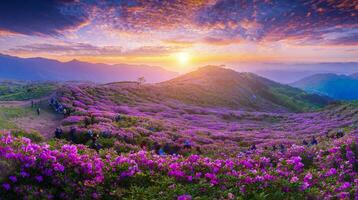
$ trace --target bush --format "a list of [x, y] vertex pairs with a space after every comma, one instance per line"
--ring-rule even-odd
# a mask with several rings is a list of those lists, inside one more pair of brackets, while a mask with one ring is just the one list
[[24, 137], [29, 138], [32, 142], [37, 143], [43, 142], [45, 139], [39, 132], [35, 131], [27, 132], [23, 130], [13, 130], [15, 131], [11, 131], [11, 134], [16, 137]]

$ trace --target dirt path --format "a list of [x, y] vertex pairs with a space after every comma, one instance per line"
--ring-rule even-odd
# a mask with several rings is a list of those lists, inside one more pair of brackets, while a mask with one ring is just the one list
[[48, 100], [49, 100], [51, 96], [49, 96], [39, 99], [33, 100], [35, 105], [40, 107], [41, 111], [40, 115], [37, 115], [36, 108], [31, 108], [31, 100], [25, 101], [0, 101], [0, 107], [20, 107], [26, 109], [30, 109], [30, 112], [24, 116], [9, 120], [14, 123], [15, 123], [17, 127], [28, 131], [35, 130], [39, 132], [47, 139], [53, 137], [53, 133], [56, 127], [60, 126], [63, 115], [55, 113], [48, 104]]

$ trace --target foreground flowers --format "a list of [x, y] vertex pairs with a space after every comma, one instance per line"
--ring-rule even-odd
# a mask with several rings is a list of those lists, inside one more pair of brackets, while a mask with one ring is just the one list
[[357, 197], [358, 169], [357, 161], [358, 149], [356, 136], [351, 135], [314, 148], [294, 145], [285, 152], [271, 152], [259, 150], [239, 157], [226, 159], [213, 159], [196, 155], [191, 155], [187, 157], [177, 156], [160, 156], [144, 151], [120, 155], [110, 150], [104, 150], [98, 153], [82, 145], [61, 144], [59, 140], [52, 146], [45, 144], [36, 144], [25, 138], [16, 138], [8, 134], [0, 134], [0, 141], [1, 180], [0, 199], [20, 198], [39, 199], [43, 198], [48, 199], [100, 198], [151, 199], [193, 199], [198, 198], [209, 199], [258, 198], [285, 199], [289, 198], [298, 199], [313, 197], [319, 199], [353, 199]]

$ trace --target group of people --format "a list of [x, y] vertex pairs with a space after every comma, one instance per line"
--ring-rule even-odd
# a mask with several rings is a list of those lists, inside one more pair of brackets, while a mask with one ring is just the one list
[[304, 139], [302, 142], [303, 145], [306, 146], [313, 146], [318, 144], [318, 142], [315, 136], [312, 136], [311, 140], [312, 141], [308, 142]]
[[[92, 142], [90, 146], [90, 148], [92, 148], [98, 151], [102, 148], [102, 145], [98, 142], [99, 136], [99, 134], [95, 133], [91, 130], [89, 130], [88, 129], [87, 134], [89, 138]], [[77, 138], [76, 134], [77, 130], [75, 126], [71, 127], [69, 133], [69, 137], [70, 141], [74, 142], [75, 143], [77, 142]], [[56, 138], [60, 139], [64, 137], [64, 135], [63, 130], [59, 127], [58, 126], [55, 130], [55, 138]], [[103, 132], [104, 136], [109, 136], [110, 133], [108, 132]]]
[[99, 134], [95, 133], [91, 130], [88, 130], [88, 135], [90, 138], [92, 142], [90, 146], [90, 148], [94, 149], [98, 151], [102, 148], [102, 145], [98, 142], [99, 136]]
[[335, 137], [336, 135], [336, 139], [343, 137], [344, 137], [344, 133], [343, 129], [339, 129], [336, 133]]
[[96, 119], [94, 115], [90, 114], [90, 116], [89, 117], [85, 117], [84, 122], [85, 127], [87, 128], [88, 126], [96, 123]]
[[[77, 142], [76, 139], [76, 131], [77, 131], [75, 127], [72, 126], [70, 129], [69, 135], [69, 139], [73, 142], [75, 143]], [[58, 127], [55, 130], [55, 138], [61, 139], [62, 137], [63, 139], [64, 134], [62, 128]]]
[[[272, 145], [271, 149], [272, 151], [281, 150], [279, 151], [283, 152], [287, 149], [286, 148], [284, 144], [279, 144], [278, 147], [274, 144], [275, 145]], [[257, 150], [257, 148], [255, 144], [254, 144], [250, 146], [248, 150], [250, 152]], [[264, 148], [265, 150], [269, 150], [269, 147], [265, 146]]]
[[[41, 114], [41, 110], [39, 106], [37, 106], [36, 111], [37, 115], [39, 116]], [[35, 104], [34, 100], [31, 100], [31, 108], [35, 108]]]
[[[175, 144], [166, 143], [163, 145], [161, 145], [157, 142], [155, 142], [152, 146], [150, 150], [154, 151], [157, 154], [162, 156], [169, 155], [177, 155], [182, 151], [188, 151], [192, 150], [192, 145], [190, 141], [191, 140], [185, 140], [182, 146]], [[146, 144], [144, 141], [141, 145], [142, 150], [143, 149], [146, 149]], [[196, 149], [195, 149], [199, 154], [202, 153], [200, 147], [196, 147]]]
[[72, 111], [68, 108], [67, 108], [60, 103], [59, 102], [55, 97], [52, 97], [49, 102], [50, 106], [54, 108], [54, 110], [58, 113], [60, 113], [64, 115], [64, 117], [66, 117], [70, 116], [71, 112]]

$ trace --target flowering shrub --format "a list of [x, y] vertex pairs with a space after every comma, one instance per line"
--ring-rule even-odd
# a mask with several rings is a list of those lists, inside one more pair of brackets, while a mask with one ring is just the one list
[[[256, 112], [223, 108], [201, 107], [187, 104], [168, 98], [161, 98], [160, 93], [144, 86], [138, 88], [106, 85], [76, 85], [62, 88], [58, 93], [56, 99], [67, 110], [58, 133], [58, 139], [42, 143], [44, 139], [35, 133], [30, 135], [20, 132], [0, 133], [0, 199], [181, 199], [185, 200], [194, 199], [352, 199], [357, 198], [358, 149], [357, 144], [358, 110], [348, 104], [344, 104], [320, 111], [308, 113], [285, 113], [280, 110], [276, 113]], [[311, 139], [319, 145], [301, 145]], [[339, 131], [345, 134], [339, 139], [333, 138]], [[96, 142], [100, 144], [101, 150], [95, 146]]]
[[356, 135], [351, 135], [314, 147], [307, 147], [294, 145], [285, 152], [270, 153], [263, 150], [258, 150], [252, 153], [226, 159], [214, 159], [198, 155], [182, 156], [161, 156], [144, 151], [119, 155], [114, 151], [108, 150], [102, 150], [98, 153], [82, 145], [71, 145], [58, 142], [54, 145], [42, 144], [37, 144], [24, 137], [17, 138], [6, 133], [0, 135], [0, 164], [9, 166], [7, 171], [1, 174], [0, 199], [22, 198], [45, 199], [104, 198], [149, 199], [194, 199], [198, 197], [206, 199], [250, 199], [254, 198], [281, 199], [302, 199], [306, 198], [329, 199], [354, 199], [357, 194], [357, 185], [358, 181], [357, 170], [358, 148]]
[[[203, 155], [222, 157], [226, 156], [231, 157], [255, 144], [259, 148], [272, 148], [281, 144], [288, 146], [295, 144], [302, 144], [304, 139], [311, 140], [311, 136], [316, 136], [319, 142], [325, 141], [328, 136], [334, 135], [339, 129], [344, 128], [346, 133], [357, 131], [358, 115], [357, 108], [349, 107], [349, 104], [333, 107], [328, 110], [306, 113], [283, 113], [278, 109], [277, 113], [263, 112], [255, 112], [244, 110], [233, 110], [229, 108], [216, 108], [185, 104], [174, 99], [162, 98], [154, 88], [115, 85], [73, 85], [62, 89], [58, 94], [59, 102], [72, 110], [71, 115], [62, 120], [62, 126], [65, 135], [71, 127], [76, 127], [78, 138], [86, 137], [78, 135], [91, 130], [97, 133], [110, 132], [111, 137], [124, 143], [124, 137], [130, 145], [140, 147], [142, 142], [151, 143], [157, 142], [163, 145], [167, 143], [182, 147], [184, 141], [190, 140], [194, 149], [199, 146]], [[76, 142], [86, 144], [87, 140], [83, 139]], [[139, 148], [127, 147], [124, 149], [141, 149]], [[115, 147], [110, 145], [106, 142], [106, 147]], [[115, 119], [120, 114], [120, 120]], [[184, 154], [181, 150], [179, 153]]]

